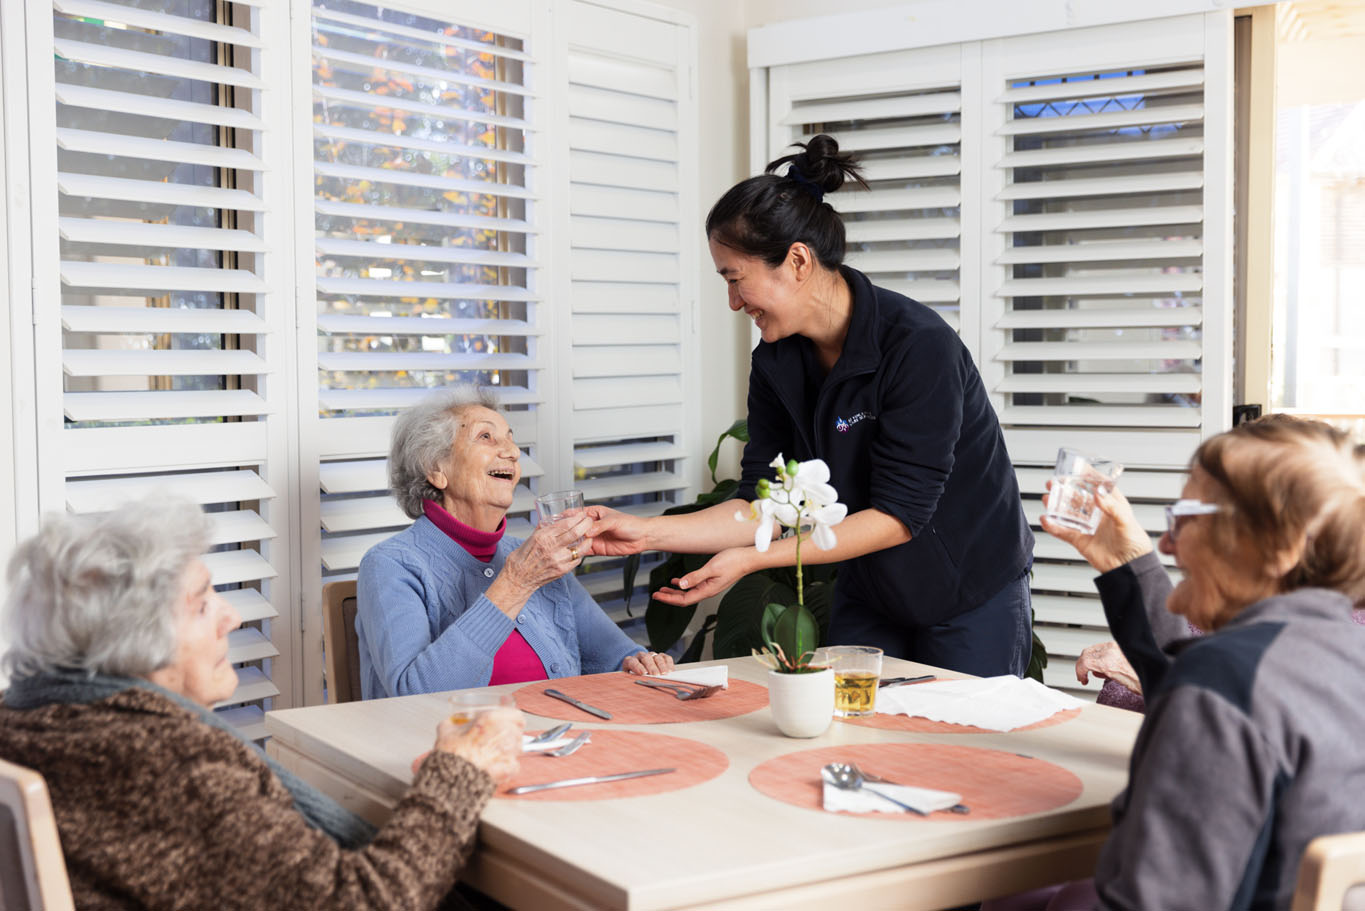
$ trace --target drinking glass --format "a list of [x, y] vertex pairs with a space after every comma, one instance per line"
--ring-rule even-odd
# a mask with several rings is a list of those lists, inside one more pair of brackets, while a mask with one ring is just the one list
[[497, 693], [477, 690], [457, 693], [448, 698], [451, 711], [449, 719], [452, 723], [462, 726], [470, 724], [481, 714], [499, 708], [506, 707], [515, 708], [516, 704], [514, 696], [509, 693]]
[[875, 714], [876, 697], [882, 664], [883, 652], [880, 648], [864, 646], [830, 646], [818, 650], [813, 663], [826, 665], [834, 669], [835, 693], [834, 713], [835, 717], [857, 717]]
[[1058, 523], [1091, 534], [1096, 532], [1102, 516], [1096, 501], [1097, 493], [1108, 493], [1123, 470], [1123, 466], [1115, 461], [1095, 457], [1064, 446], [1059, 450], [1052, 486], [1046, 499], [1045, 516]]
[[[553, 524], [562, 520], [575, 518], [584, 511], [584, 497], [581, 490], [566, 490], [544, 494], [536, 498], [536, 503], [539, 525]], [[581, 536], [577, 541], [573, 542], [569, 547], [576, 547], [583, 542]]]

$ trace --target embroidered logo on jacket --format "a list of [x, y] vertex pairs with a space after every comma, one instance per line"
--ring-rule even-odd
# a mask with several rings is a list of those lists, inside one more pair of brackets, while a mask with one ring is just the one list
[[876, 416], [869, 412], [864, 411], [858, 413], [847, 419], [840, 417], [836, 417], [835, 429], [841, 433], [848, 432], [851, 426], [863, 420], [876, 420]]

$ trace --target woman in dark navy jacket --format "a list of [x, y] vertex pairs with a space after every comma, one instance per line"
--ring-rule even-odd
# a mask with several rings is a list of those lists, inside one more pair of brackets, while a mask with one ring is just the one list
[[[835, 549], [804, 549], [802, 562], [841, 562], [830, 629], [831, 643], [877, 645], [892, 655], [981, 675], [1025, 672], [1031, 643], [1028, 579], [1033, 542], [998, 422], [972, 358], [954, 331], [931, 308], [872, 284], [865, 275], [844, 265], [845, 235], [842, 219], [822, 197], [851, 178], [864, 185], [855, 162], [830, 136], [818, 135], [801, 152], [770, 163], [765, 174], [740, 182], [717, 201], [705, 224], [712, 258], [729, 288], [729, 306], [753, 319], [763, 339], [753, 352], [748, 399], [749, 442], [743, 454], [740, 495], [752, 500], [758, 479], [772, 476], [772, 458], [824, 459], [849, 517], [838, 526]], [[704, 566], [655, 595], [670, 604], [693, 604], [760, 568], [795, 564], [794, 541], [779, 540], [761, 554], [752, 544], [752, 525], [734, 521], [734, 502], [686, 515], [640, 519], [595, 506], [594, 552], [620, 555], [649, 549], [718, 554]]]

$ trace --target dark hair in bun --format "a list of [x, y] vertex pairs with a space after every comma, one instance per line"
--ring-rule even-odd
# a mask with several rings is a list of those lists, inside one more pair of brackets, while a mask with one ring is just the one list
[[[839, 151], [836, 139], [826, 134], [818, 134], [805, 143], [794, 143], [803, 151], [778, 158], [766, 166], [764, 174], [744, 180], [728, 190], [712, 208], [706, 220], [706, 237], [775, 267], [784, 261], [792, 244], [800, 241], [809, 246], [822, 266], [835, 269], [843, 262], [846, 248], [845, 229], [841, 218], [823, 198], [824, 194], [838, 190], [850, 178], [866, 189], [856, 157]], [[786, 169], [782, 175], [774, 173], [785, 165]]]

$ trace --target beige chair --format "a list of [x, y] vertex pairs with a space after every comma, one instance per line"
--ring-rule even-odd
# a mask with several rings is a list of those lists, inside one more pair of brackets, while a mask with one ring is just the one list
[[0, 760], [0, 909], [7, 911], [69, 911], [74, 905], [52, 808], [45, 782], [41, 775], [30, 769]]
[[357, 610], [356, 581], [351, 580], [330, 582], [323, 585], [322, 595], [325, 659], [328, 701], [334, 703], [357, 701], [362, 698], [357, 634], [355, 628]]
[[1291, 911], [1365, 911], [1365, 831], [1317, 837], [1309, 843], [1300, 866]]

